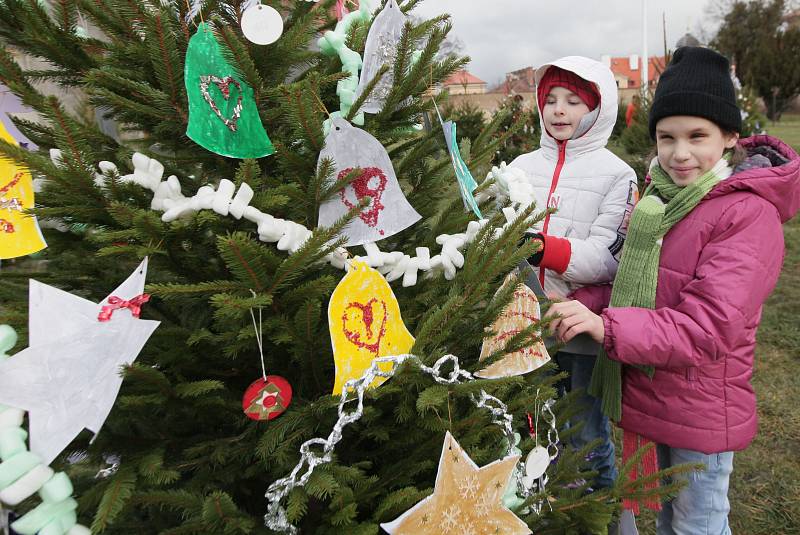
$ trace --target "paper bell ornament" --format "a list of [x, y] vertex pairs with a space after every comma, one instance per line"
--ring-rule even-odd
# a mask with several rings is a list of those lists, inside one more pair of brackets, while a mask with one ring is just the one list
[[[333, 395], [340, 395], [347, 381], [361, 377], [377, 357], [408, 354], [415, 341], [403, 322], [398, 301], [395, 297], [390, 286], [381, 274], [362, 261], [352, 260], [348, 272], [333, 292], [329, 303], [328, 318], [336, 371]], [[376, 387], [387, 379], [377, 377], [370, 387]], [[381, 365], [381, 371], [391, 371], [391, 364]]]
[[360, 97], [383, 65], [387, 65], [388, 69], [383, 75], [359, 110], [368, 113], [379, 113], [383, 108], [387, 97], [391, 90], [394, 83], [394, 65], [397, 57], [398, 47], [406, 20], [406, 16], [400, 9], [395, 0], [389, 0], [373, 22], [367, 38], [363, 60], [363, 64], [358, 87], [356, 93], [356, 98]]
[[526, 535], [532, 533], [526, 524], [502, 503], [502, 497], [520, 457], [516, 455], [506, 457], [479, 468], [447, 431], [442, 450], [433, 494], [423, 500], [392, 522], [380, 525], [391, 535], [485, 534]]
[[361, 174], [345, 188], [321, 205], [318, 220], [320, 227], [329, 227], [345, 215], [364, 198], [369, 197], [372, 203], [348, 224], [342, 232], [348, 239], [346, 246], [353, 246], [376, 242], [402, 231], [417, 222], [421, 217], [406, 199], [400, 187], [390, 159], [385, 149], [378, 140], [365, 131], [353, 126], [342, 118], [334, 118], [319, 159], [320, 164], [327, 157], [335, 162], [334, 180], [344, 177], [356, 169], [361, 169]]
[[[34, 207], [34, 194], [32, 177], [27, 169], [19, 166], [10, 159], [0, 158], [0, 259], [8, 259], [29, 255], [45, 248], [46, 244], [35, 216], [25, 214], [24, 210]], [[0, 139], [12, 144], [17, 145], [16, 141], [6, 129], [0, 123]]]
[[[490, 329], [497, 334], [484, 340], [479, 360], [484, 360], [490, 355], [504, 348], [508, 341], [514, 336], [532, 324], [541, 320], [541, 311], [537, 296], [531, 289], [524, 284], [520, 284], [514, 292], [513, 298], [494, 323]], [[533, 345], [507, 355], [485, 368], [475, 373], [478, 377], [490, 379], [520, 375], [531, 372], [547, 363], [551, 359], [544, 344], [541, 340]], [[509, 275], [504, 282], [504, 286], [511, 283], [513, 275]]]
[[189, 116], [187, 136], [201, 146], [214, 153], [233, 158], [259, 158], [274, 153], [274, 148], [261, 122], [253, 95], [253, 89], [243, 81], [223, 55], [221, 47], [208, 23], [201, 23], [190, 40], [186, 55], [184, 78], [189, 102]]

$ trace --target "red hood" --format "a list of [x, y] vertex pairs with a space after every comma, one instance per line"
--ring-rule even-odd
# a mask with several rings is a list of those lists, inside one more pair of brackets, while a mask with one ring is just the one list
[[707, 197], [711, 198], [723, 195], [735, 191], [751, 191], [773, 204], [779, 212], [782, 223], [786, 222], [794, 217], [800, 209], [800, 156], [790, 147], [778, 139], [767, 135], [758, 135], [741, 140], [740, 144], [751, 154], [757, 147], [768, 147], [789, 161], [781, 165], [753, 169], [737, 172], [716, 186]]

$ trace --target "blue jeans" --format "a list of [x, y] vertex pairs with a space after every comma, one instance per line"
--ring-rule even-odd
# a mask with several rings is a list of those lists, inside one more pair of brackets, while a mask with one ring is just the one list
[[728, 496], [729, 479], [733, 469], [733, 452], [724, 452], [710, 455], [695, 451], [670, 447], [662, 444], [657, 444], [657, 451], [660, 470], [679, 464], [689, 463], [706, 465], [705, 471], [677, 475], [688, 483], [674, 499], [662, 503], [663, 508], [657, 519], [657, 535], [730, 535], [731, 531], [728, 522], [728, 514], [730, 507]]
[[[618, 474], [615, 462], [615, 448], [611, 438], [611, 428], [608, 418], [602, 414], [600, 400], [584, 392], [576, 399], [583, 409], [571, 424], [582, 422], [583, 426], [577, 434], [571, 437], [571, 446], [578, 450], [591, 442], [601, 438], [601, 443], [591, 452], [587, 459], [592, 470], [597, 471], [598, 474], [593, 484], [593, 488], [605, 488], [613, 486]], [[560, 370], [569, 373], [569, 377], [561, 381], [558, 386], [559, 390], [566, 392], [579, 389], [588, 389], [596, 357], [562, 352], [555, 354], [555, 360]]]

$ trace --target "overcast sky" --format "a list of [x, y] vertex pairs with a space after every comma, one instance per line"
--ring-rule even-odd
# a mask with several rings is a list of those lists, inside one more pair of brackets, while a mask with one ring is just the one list
[[[536, 66], [565, 55], [582, 55], [599, 60], [602, 55], [623, 56], [640, 52], [642, 47], [642, 0], [426, 0], [412, 13], [425, 18], [443, 13], [452, 14], [453, 31], [465, 45], [464, 53], [473, 59], [468, 70], [491, 85], [504, 79], [504, 73], [528, 66]], [[697, 34], [699, 26], [710, 27], [704, 8], [710, 0], [648, 0], [649, 55], [663, 55], [662, 13], [666, 13], [666, 35], [668, 47], [674, 48], [675, 42], [689, 30]]]

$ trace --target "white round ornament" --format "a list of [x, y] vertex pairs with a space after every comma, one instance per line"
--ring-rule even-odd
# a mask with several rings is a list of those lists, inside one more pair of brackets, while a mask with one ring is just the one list
[[279, 12], [273, 8], [269, 6], [258, 3], [247, 8], [242, 14], [241, 25], [242, 31], [245, 37], [252, 42], [259, 45], [265, 45], [273, 43], [282, 35], [283, 29], [283, 20]]
[[526, 487], [530, 488], [535, 480], [542, 476], [546, 471], [550, 463], [550, 456], [546, 448], [541, 446], [537, 446], [529, 452], [526, 458], [525, 465], [525, 474], [523, 477], [523, 483]]

